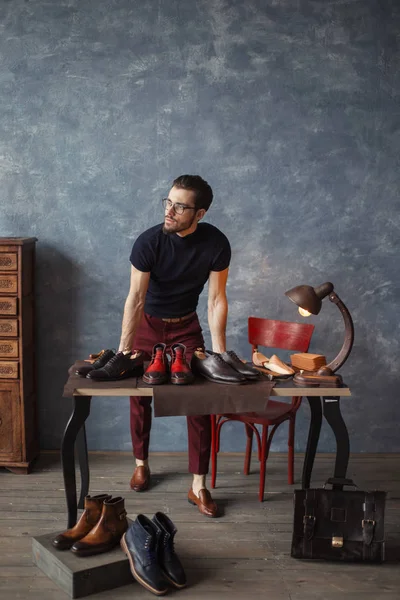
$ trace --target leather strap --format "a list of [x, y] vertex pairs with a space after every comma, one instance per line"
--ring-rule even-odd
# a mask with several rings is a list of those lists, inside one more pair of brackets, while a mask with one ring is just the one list
[[364, 518], [362, 522], [363, 536], [363, 555], [364, 559], [368, 559], [370, 557], [372, 548], [371, 547], [374, 537], [376, 521], [375, 520], [376, 505], [374, 493], [370, 493], [366, 492], [365, 497], [363, 508], [364, 510]]
[[332, 485], [333, 486], [352, 486], [356, 488], [358, 488], [358, 487], [354, 482], [352, 479], [344, 478], [338, 478], [334, 477], [328, 479], [323, 486], [324, 490], [328, 484]]
[[315, 490], [311, 489], [306, 489], [305, 494], [305, 498], [304, 503], [305, 513], [303, 519], [303, 554], [304, 558], [312, 558], [312, 540], [314, 535], [314, 531], [316, 522], [315, 511]]
[[162, 318], [161, 320], [165, 322], [172, 323], [178, 323], [187, 320], [192, 317], [195, 313], [196, 312], [192, 312], [182, 317], [170, 318]]

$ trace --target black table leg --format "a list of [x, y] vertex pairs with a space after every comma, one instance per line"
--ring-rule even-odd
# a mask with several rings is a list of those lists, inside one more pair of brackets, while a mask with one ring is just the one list
[[89, 470], [88, 455], [86, 433], [85, 424], [83, 424], [77, 435], [76, 444], [80, 470], [81, 480], [81, 487], [80, 498], [78, 504], [78, 508], [84, 508], [84, 501], [85, 497], [88, 493], [89, 489]]
[[76, 524], [77, 516], [76, 480], [75, 473], [75, 442], [78, 434], [90, 413], [90, 408], [91, 396], [74, 396], [73, 401], [73, 410], [64, 432], [61, 447], [61, 457], [66, 497], [68, 516], [68, 528], [72, 527]]
[[[335, 436], [336, 442], [336, 455], [334, 477], [336, 478], [345, 479], [349, 460], [350, 447], [348, 431], [340, 410], [340, 397], [334, 396], [325, 396], [323, 399], [323, 409], [324, 415]], [[344, 487], [340, 485], [334, 485], [332, 489], [341, 489]]]
[[314, 461], [319, 438], [322, 420], [322, 414], [321, 397], [307, 397], [310, 407], [311, 413], [311, 417], [308, 437], [302, 476], [302, 488], [309, 488]]

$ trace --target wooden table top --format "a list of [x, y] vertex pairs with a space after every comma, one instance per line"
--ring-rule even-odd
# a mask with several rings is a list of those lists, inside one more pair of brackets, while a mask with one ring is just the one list
[[210, 382], [201, 377], [196, 378], [194, 384], [187, 386], [178, 386], [169, 384], [153, 387], [144, 383], [141, 378], [129, 378], [124, 380], [108, 382], [97, 382], [75, 375], [76, 368], [85, 363], [78, 361], [69, 370], [69, 378], [65, 386], [63, 396], [68, 397], [91, 396], [141, 396], [154, 397], [154, 406], [155, 416], [168, 416], [186, 414], [222, 414], [233, 412], [264, 411], [269, 398], [277, 397], [284, 398], [289, 398], [293, 396], [319, 396], [350, 397], [351, 393], [349, 387], [300, 387], [295, 385], [291, 379], [277, 381], [272, 384], [267, 378], [263, 377], [256, 381], [243, 385], [229, 385]]

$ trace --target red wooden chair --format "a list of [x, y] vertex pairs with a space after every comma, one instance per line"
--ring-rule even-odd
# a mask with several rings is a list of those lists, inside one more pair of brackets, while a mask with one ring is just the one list
[[[217, 415], [212, 418], [212, 446], [211, 450], [212, 468], [211, 487], [215, 488], [217, 465], [217, 456], [220, 446], [220, 433], [222, 425], [228, 421], [239, 421], [244, 423], [247, 437], [247, 442], [244, 466], [244, 474], [249, 475], [253, 438], [254, 433], [256, 436], [260, 469], [259, 499], [261, 503], [264, 499], [264, 493], [266, 464], [272, 439], [279, 425], [285, 421], [289, 421], [288, 450], [288, 483], [293, 485], [294, 459], [294, 441], [296, 413], [301, 403], [302, 396], [294, 396], [291, 403], [269, 399], [265, 412], [259, 413], [252, 412], [246, 413]], [[259, 346], [303, 352], [307, 353], [315, 325], [265, 319], [264, 318], [248, 317], [248, 340], [252, 347], [252, 352], [257, 351]], [[262, 425], [261, 437], [256, 425]], [[269, 434], [269, 427], [273, 428]]]

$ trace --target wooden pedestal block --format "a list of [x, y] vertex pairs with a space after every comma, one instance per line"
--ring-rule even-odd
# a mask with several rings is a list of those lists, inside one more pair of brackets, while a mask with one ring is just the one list
[[134, 583], [135, 581], [130, 571], [128, 559], [119, 546], [108, 552], [94, 556], [84, 557], [76, 556], [68, 550], [63, 551], [57, 550], [53, 547], [51, 542], [60, 532], [53, 533], [32, 538], [33, 562], [53, 581], [72, 598], [80, 598], [95, 593], [116, 588], [125, 585]]

